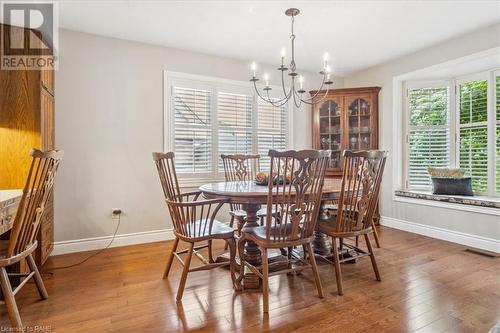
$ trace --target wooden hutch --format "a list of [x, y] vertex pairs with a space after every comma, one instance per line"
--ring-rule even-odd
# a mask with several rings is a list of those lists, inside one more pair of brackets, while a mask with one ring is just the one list
[[[47, 150], [54, 149], [54, 70], [14, 70], [0, 69], [0, 191], [13, 190], [18, 190], [24, 187], [31, 161], [30, 152], [32, 148]], [[38, 237], [38, 247], [35, 254], [35, 259], [38, 265], [44, 264], [53, 249], [53, 221], [54, 217], [53, 198], [50, 198], [43, 216]], [[38, 42], [50, 47], [43, 39], [39, 32], [24, 28], [5, 25], [0, 25], [4, 44], [9, 42], [24, 45], [29, 45], [29, 34], [34, 33], [40, 38]], [[8, 213], [8, 218], [12, 219], [15, 212], [12, 206], [8, 212], [0, 211], [2, 216]]]
[[[330, 90], [324, 99], [318, 103], [314, 104], [312, 110], [312, 143], [314, 149], [327, 149], [332, 151], [332, 156], [327, 171], [327, 176], [334, 177], [340, 177], [343, 171], [342, 168], [343, 164], [342, 153], [343, 150], [363, 150], [378, 149], [378, 94], [381, 87], [365, 87], [361, 88], [352, 88], [334, 89]], [[321, 99], [324, 95], [324, 91], [320, 91], [317, 95], [317, 100]], [[315, 95], [317, 91], [310, 91], [311, 95]]]

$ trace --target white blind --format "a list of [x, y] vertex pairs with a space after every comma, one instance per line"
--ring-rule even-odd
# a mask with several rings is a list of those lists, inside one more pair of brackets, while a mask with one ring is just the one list
[[[253, 96], [220, 92], [219, 91], [217, 104], [218, 120], [218, 155], [223, 154], [252, 154], [252, 120]], [[219, 171], [223, 170], [222, 160], [218, 157], [219, 163]]]
[[449, 92], [450, 90], [448, 86], [408, 89], [409, 126], [408, 137], [408, 188], [430, 188], [431, 184], [430, 178], [427, 171], [427, 166], [440, 167], [446, 167], [450, 165], [450, 155], [449, 100]]
[[268, 103], [260, 99], [258, 101], [258, 119], [257, 140], [258, 152], [261, 156], [260, 162], [262, 171], [268, 171], [270, 167], [270, 158], [267, 156], [270, 149], [281, 150], [286, 150], [287, 146], [287, 135], [286, 130], [287, 126], [286, 111], [286, 105], [275, 107]]
[[459, 163], [461, 168], [465, 169], [472, 178], [472, 186], [474, 191], [480, 193], [486, 193], [488, 190], [488, 157], [487, 112], [487, 80], [477, 80], [475, 81], [467, 82], [459, 85], [459, 120], [460, 128], [459, 132], [460, 142], [460, 154]]
[[211, 92], [207, 90], [178, 87], [174, 86], [172, 90], [173, 104], [175, 118], [174, 133], [174, 149], [176, 156], [176, 170], [180, 173], [209, 173], [212, 169], [212, 119]]

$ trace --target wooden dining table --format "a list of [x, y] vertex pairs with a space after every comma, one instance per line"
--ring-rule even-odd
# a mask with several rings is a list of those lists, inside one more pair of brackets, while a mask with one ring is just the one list
[[[232, 182], [217, 182], [205, 184], [199, 187], [204, 197], [210, 199], [220, 198], [227, 199], [230, 203], [241, 205], [242, 209], [246, 212], [245, 227], [255, 227], [259, 226], [257, 213], [261, 208], [261, 206], [267, 203], [268, 189], [268, 185], [258, 185], [253, 181], [234, 181]], [[322, 196], [323, 202], [338, 199], [341, 189], [341, 179], [333, 179], [329, 178], [324, 181]], [[246, 242], [244, 255], [246, 261], [257, 267], [262, 264], [261, 257], [261, 253], [257, 245], [251, 241]], [[330, 251], [330, 246], [327, 238], [323, 233], [315, 232], [315, 237], [313, 241], [314, 251], [318, 253], [323, 254]], [[246, 274], [243, 282], [245, 289], [251, 289], [259, 288], [259, 279], [252, 274]], [[281, 255], [278, 253], [269, 257], [270, 261], [276, 260]]]

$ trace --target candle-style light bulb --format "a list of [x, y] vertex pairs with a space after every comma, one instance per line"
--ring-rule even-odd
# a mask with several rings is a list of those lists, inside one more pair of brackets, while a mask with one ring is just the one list
[[303, 76], [299, 76], [300, 90], [303, 90], [303, 84], [304, 80]]
[[324, 53], [323, 57], [324, 65], [324, 69], [325, 67], [325, 70], [328, 65], [329, 55], [326, 51], [326, 53]]
[[252, 62], [251, 67], [251, 68], [253, 72], [253, 76], [255, 79], [256, 75], [256, 72], [257, 66], [255, 62]]
[[266, 87], [269, 87], [269, 76], [266, 72], [264, 75], [264, 78]]
[[284, 65], [284, 59], [286, 55], [286, 50], [287, 49], [283, 48], [281, 50], [281, 64]]

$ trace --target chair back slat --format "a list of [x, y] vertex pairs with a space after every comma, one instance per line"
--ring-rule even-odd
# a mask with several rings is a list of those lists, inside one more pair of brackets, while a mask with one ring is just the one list
[[174, 229], [179, 235], [189, 238], [197, 238], [211, 235], [213, 222], [218, 212], [226, 201], [217, 199], [209, 200], [196, 201], [199, 195], [199, 192], [181, 194], [180, 187], [176, 173], [173, 151], [166, 153], [153, 153], [153, 158], [157, 168], [165, 199], [169, 212], [171, 216]]
[[270, 149], [269, 154], [271, 158], [271, 169], [269, 177], [266, 223], [266, 239], [277, 242], [284, 242], [307, 238], [312, 236], [319, 211], [322, 190], [326, 168], [331, 152], [327, 151], [306, 150], [278, 152]]
[[222, 154], [221, 157], [223, 164], [225, 176], [226, 181], [253, 181], [256, 175], [260, 169], [260, 155], [242, 155], [244, 154], [226, 155]]
[[7, 251], [7, 256], [14, 256], [24, 251], [34, 244], [46, 206], [48, 199], [52, 194], [55, 177], [61, 160], [63, 156], [63, 152], [54, 150], [45, 152], [35, 149], [31, 151], [32, 160], [17, 213], [13, 223]]
[[362, 151], [358, 152], [344, 151], [344, 171], [342, 181], [342, 188], [339, 199], [337, 213], [336, 232], [350, 232], [354, 230], [364, 230], [371, 227], [371, 222], [375, 213], [381, 181], [386, 159], [387, 153], [384, 151], [371, 150], [373, 151]]

